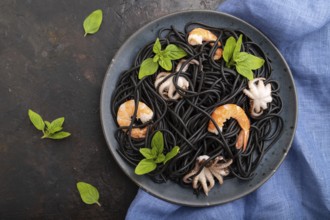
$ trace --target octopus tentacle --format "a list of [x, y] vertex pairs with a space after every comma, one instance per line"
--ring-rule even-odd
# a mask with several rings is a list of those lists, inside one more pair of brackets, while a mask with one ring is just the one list
[[[210, 191], [211, 187], [208, 187], [207, 182], [208, 179], [207, 176], [201, 176], [200, 182], [204, 191], [204, 192], [207, 196], [209, 191]], [[195, 189], [197, 189], [196, 187]]]
[[213, 176], [216, 177], [220, 184], [223, 184], [223, 179], [220, 173], [212, 172]]

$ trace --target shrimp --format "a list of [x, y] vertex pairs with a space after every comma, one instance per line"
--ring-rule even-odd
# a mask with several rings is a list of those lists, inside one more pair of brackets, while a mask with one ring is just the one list
[[[217, 36], [212, 33], [211, 31], [201, 28], [194, 28], [189, 34], [188, 39], [188, 43], [191, 45], [201, 45], [203, 41], [215, 41], [217, 40]], [[214, 56], [214, 60], [218, 60], [221, 58], [222, 54], [222, 48], [218, 48], [215, 53]], [[222, 43], [218, 42], [218, 46], [221, 46], [221, 44]], [[214, 44], [212, 43], [209, 45], [213, 46]]]
[[[118, 110], [117, 117], [117, 121], [119, 126], [122, 127], [130, 126], [132, 122], [132, 117], [134, 113], [135, 109], [135, 100], [129, 100], [120, 105], [120, 106]], [[153, 112], [145, 103], [141, 102], [138, 103], [138, 108], [136, 118], [141, 120], [142, 124], [143, 123], [147, 122], [153, 118]], [[146, 134], [147, 130], [147, 126], [143, 128], [133, 128], [131, 131], [131, 137], [136, 138], [144, 138]], [[127, 129], [123, 129], [124, 131]]]
[[[232, 118], [236, 119], [238, 122], [242, 130], [240, 132], [237, 139], [236, 144], [236, 148], [240, 150], [243, 146], [243, 151], [245, 151], [248, 142], [250, 126], [250, 122], [247, 116], [242, 108], [235, 104], [226, 104], [221, 106], [220, 106], [215, 109], [211, 116], [215, 121], [219, 127], [221, 131], [224, 123], [227, 119]], [[217, 129], [212, 121], [210, 121], [208, 127], [208, 131], [212, 133], [218, 134], [218, 130]]]

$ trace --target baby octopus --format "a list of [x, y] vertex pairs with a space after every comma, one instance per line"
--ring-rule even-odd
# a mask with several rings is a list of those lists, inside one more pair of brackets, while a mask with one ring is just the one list
[[[220, 184], [223, 184], [223, 176], [227, 176], [229, 173], [229, 166], [233, 163], [232, 159], [231, 159], [227, 161], [221, 156], [219, 156], [212, 160], [202, 168], [201, 172], [200, 170], [202, 165], [205, 161], [209, 159], [209, 156], [205, 155], [201, 155], [203, 156], [199, 156], [196, 160], [195, 167], [187, 174], [183, 177], [183, 181], [186, 183], [192, 183], [193, 188], [196, 189], [201, 185], [205, 194], [208, 195], [208, 192], [213, 188], [215, 183], [214, 178], [214, 177], [218, 180]], [[198, 175], [197, 173], [200, 171]]]
[[250, 113], [252, 117], [256, 117], [260, 116], [263, 112], [263, 110], [267, 109], [267, 103], [268, 103], [272, 102], [271, 89], [271, 84], [267, 84], [266, 87], [264, 83], [265, 78], [255, 78], [257, 79], [250, 80], [248, 83], [249, 90], [245, 89], [243, 91], [250, 99], [251, 108], [250, 109]]
[[[164, 79], [172, 73], [166, 72], [162, 72], [157, 75], [154, 85], [156, 89], [158, 86], [158, 93], [166, 100], [173, 99], [171, 100], [176, 100], [182, 97], [181, 96], [176, 90], [176, 87], [173, 81], [173, 76], [172, 76], [168, 78], [163, 82]], [[188, 90], [189, 84], [188, 80], [181, 76], [179, 76], [177, 80], [177, 86], [184, 90]], [[199, 65], [199, 61], [192, 59], [187, 65], [183, 66], [182, 71], [183, 72], [184, 72], [188, 69], [189, 65], [190, 64], [194, 64]], [[186, 61], [185, 59], [182, 59], [178, 64], [176, 68], [176, 72], [180, 71], [180, 70], [182, 66]]]

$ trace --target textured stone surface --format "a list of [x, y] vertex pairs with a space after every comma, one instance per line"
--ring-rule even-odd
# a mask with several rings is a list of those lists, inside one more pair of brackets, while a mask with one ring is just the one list
[[[141, 26], [154, 19], [172, 12], [190, 9], [214, 9], [220, 1], [210, 0], [206, 1], [196, 0], [185, 1], [179, 0], [168, 1], [164, 0], [119, 0], [98, 1], [82, 0], [23, 0], [0, 0], [0, 91], [1, 96], [0, 109], [0, 193], [2, 198], [0, 202], [0, 219], [123, 219], [129, 205], [136, 193], [137, 187], [121, 170], [112, 157], [106, 144], [103, 136], [99, 114], [99, 102], [103, 78], [111, 59], [124, 41]], [[40, 139], [41, 133], [36, 130], [29, 121], [27, 113], [29, 108], [39, 113], [49, 121], [61, 116], [65, 117], [64, 129], [72, 133], [70, 138], [58, 141]], [[85, 181], [99, 188], [101, 208], [95, 205], [86, 205], [82, 202], [76, 189], [77, 181]], [[104, 14], [102, 27], [97, 34], [85, 37], [82, 26], [83, 19], [95, 9], [102, 9]]]

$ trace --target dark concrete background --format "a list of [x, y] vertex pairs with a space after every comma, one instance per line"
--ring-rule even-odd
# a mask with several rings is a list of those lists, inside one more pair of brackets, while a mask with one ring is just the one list
[[[137, 186], [125, 176], [112, 157], [103, 137], [99, 113], [99, 102], [102, 83], [107, 68], [112, 58], [123, 42], [140, 27], [156, 18], [174, 12], [189, 9], [215, 9], [221, 0], [175, 0], [171, 1], [163, 0], [107, 0], [0, 0], [0, 7], [0, 166], [0, 219], [123, 219], [131, 202], [136, 194]], [[40, 139], [42, 133], [37, 131], [30, 122], [27, 113], [28, 109], [34, 110], [50, 121], [61, 116], [65, 117], [64, 129], [72, 133], [71, 137], [58, 141]], [[76, 188], [77, 181], [85, 181], [97, 187], [100, 193], [100, 202], [102, 206], [83, 204]], [[103, 23], [98, 33], [85, 37], [82, 25], [84, 18], [95, 9], [103, 9]]]

